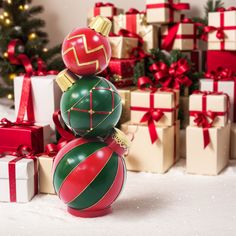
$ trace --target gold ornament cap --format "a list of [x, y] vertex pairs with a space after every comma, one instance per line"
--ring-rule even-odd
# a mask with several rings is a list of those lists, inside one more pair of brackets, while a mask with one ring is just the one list
[[125, 133], [120, 130], [116, 128], [114, 128], [114, 131], [112, 137], [120, 147], [122, 147], [126, 149], [129, 149], [131, 145], [131, 141], [130, 140], [125, 134]]
[[64, 69], [64, 70], [60, 72], [57, 76], [56, 81], [58, 85], [61, 89], [64, 92], [68, 90], [79, 78], [78, 76], [74, 74], [70, 71], [68, 69]]
[[109, 35], [112, 25], [111, 21], [107, 18], [99, 15], [100, 16], [97, 16], [93, 19], [92, 20], [90, 24], [89, 23], [89, 28], [90, 28], [101, 34], [102, 34], [102, 35], [107, 37]]

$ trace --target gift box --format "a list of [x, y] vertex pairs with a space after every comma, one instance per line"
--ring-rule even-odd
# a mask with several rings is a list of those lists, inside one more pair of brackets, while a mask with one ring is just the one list
[[[55, 131], [55, 126], [52, 119], [52, 115], [54, 111], [60, 109], [60, 100], [62, 93], [60, 89], [57, 85], [55, 81], [56, 75], [48, 75], [46, 76], [33, 76], [31, 79], [31, 83], [33, 102], [34, 114], [36, 123], [49, 124], [52, 130], [51, 131], [52, 139]], [[14, 79], [14, 89], [15, 105], [15, 109], [17, 115], [20, 103], [21, 96], [23, 80], [23, 76], [19, 76]]]
[[120, 123], [122, 124], [130, 120], [130, 110], [131, 100], [130, 102], [131, 96], [131, 91], [135, 90], [135, 87], [125, 87], [127, 88], [122, 88], [118, 89], [118, 92], [121, 98], [122, 102], [122, 114], [120, 119], [119, 122]]
[[162, 41], [161, 45], [162, 49], [169, 50], [167, 51], [174, 50], [195, 50], [197, 47], [197, 28], [195, 24], [193, 23], [179, 23], [173, 26], [162, 26], [161, 29], [161, 37]]
[[216, 71], [218, 67], [227, 68], [233, 71], [235, 71], [236, 65], [236, 52], [234, 51], [214, 51], [208, 50], [206, 56], [206, 71]]
[[112, 57], [121, 59], [124, 58], [130, 58], [132, 53], [133, 49], [138, 47], [138, 39], [133, 37], [114, 36], [113, 36], [110, 36], [109, 39], [112, 51]]
[[149, 138], [149, 128], [145, 125], [135, 125], [129, 122], [126, 123], [121, 126], [121, 130], [126, 133], [132, 134], [134, 135], [134, 139], [130, 148], [128, 155], [125, 159], [127, 169], [133, 171], [140, 171], [158, 173], [165, 173], [179, 158], [179, 123], [177, 120], [176, 124], [168, 127], [155, 127], [158, 134], [158, 140], [153, 144], [150, 143]]
[[114, 16], [113, 20], [113, 24], [114, 32], [115, 33], [117, 34], [121, 29], [125, 29], [131, 32], [131, 33], [135, 33], [139, 35], [143, 38], [144, 41], [143, 48], [145, 51], [158, 47], [158, 26], [151, 25], [147, 25], [146, 20], [146, 15], [142, 13], [137, 12], [131, 13], [122, 14], [118, 16]]
[[[174, 124], [177, 119], [179, 100], [179, 90], [163, 89], [158, 89], [155, 93], [147, 90], [136, 90], [131, 92], [131, 121], [136, 124], [144, 123], [148, 123], [152, 117], [152, 119], [156, 125], [161, 126], [170, 126]], [[142, 120], [147, 117], [147, 121], [142, 122]], [[146, 116], [150, 116], [150, 119], [148, 117]]]
[[232, 159], [236, 159], [236, 144], [235, 146], [236, 140], [236, 123], [231, 123], [231, 127], [230, 138], [230, 158]]
[[109, 63], [109, 64], [108, 68], [111, 75], [116, 75], [120, 76], [124, 78], [130, 78], [134, 76], [134, 69], [136, 62], [137, 64], [137, 59], [111, 59]]
[[47, 155], [43, 155], [38, 157], [39, 169], [39, 191], [40, 193], [55, 194], [55, 191], [53, 186], [53, 182], [52, 169], [54, 157], [52, 157]]
[[[200, 89], [201, 91], [205, 91], [222, 92], [228, 94], [229, 100], [230, 100], [229, 113], [229, 120], [232, 120], [230, 121], [235, 122], [236, 120], [236, 111], [235, 107], [236, 101], [236, 88], [235, 79], [231, 78], [229, 78], [224, 80], [205, 79], [200, 79]], [[217, 107], [218, 105], [216, 102], [215, 106]]]
[[226, 11], [210, 12], [209, 11], [208, 18], [208, 27], [209, 31], [208, 36], [208, 50], [236, 50], [236, 10], [224, 10]]
[[185, 10], [189, 9], [189, 5], [187, 4], [182, 3], [181, 4], [179, 0], [146, 0], [146, 4], [147, 20], [148, 23], [157, 23], [164, 24], [168, 23], [179, 22], [181, 18], [181, 10]]
[[196, 127], [191, 126], [187, 127], [186, 133], [187, 151], [186, 161], [187, 165], [187, 172], [192, 174], [213, 175], [217, 175], [227, 166], [229, 158], [230, 131], [230, 124], [228, 124], [224, 127], [215, 127], [209, 128], [209, 133], [211, 142], [205, 149], [203, 143], [204, 142], [202, 134], [202, 128]]
[[199, 126], [199, 123], [203, 123], [205, 118], [209, 124], [214, 127], [219, 127], [227, 125], [228, 121], [229, 105], [229, 99], [227, 95], [223, 93], [206, 93], [202, 93], [192, 94], [189, 99], [189, 106], [190, 122], [190, 126]]
[[181, 96], [180, 95], [179, 108], [179, 117], [178, 117], [180, 121], [180, 125], [181, 129], [185, 129], [189, 124], [189, 97]]
[[40, 153], [44, 151], [44, 148], [46, 144], [50, 143], [51, 139], [50, 138], [50, 126], [48, 125], [42, 125], [38, 126], [34, 125], [14, 125], [13, 123], [11, 124], [0, 125], [0, 137], [2, 137], [0, 140], [0, 153], [12, 151], [13, 152], [17, 150], [17, 149], [20, 145], [24, 145], [31, 148], [35, 153]]
[[109, 18], [111, 18], [116, 15], [122, 14], [125, 11], [122, 9], [118, 8], [111, 3], [107, 3], [97, 2], [99, 3], [95, 3], [94, 7], [89, 12], [88, 16], [89, 18], [94, 17], [100, 15]]
[[0, 158], [0, 201], [7, 202], [17, 202], [24, 203], [30, 201], [34, 196], [37, 192], [38, 188], [38, 182], [37, 163], [36, 158], [24, 158], [12, 156], [7, 156]]

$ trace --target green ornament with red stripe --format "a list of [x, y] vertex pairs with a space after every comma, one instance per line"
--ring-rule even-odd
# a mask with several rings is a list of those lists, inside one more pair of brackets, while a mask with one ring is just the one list
[[57, 81], [63, 92], [60, 105], [62, 118], [66, 125], [72, 130], [75, 135], [87, 138], [96, 137], [104, 137], [109, 134], [119, 121], [122, 109], [122, 101], [114, 85], [104, 78], [93, 75], [78, 77], [67, 69], [58, 74]]
[[55, 158], [53, 166], [53, 182], [55, 190], [59, 197], [68, 207], [68, 212], [75, 216], [84, 217], [94, 217], [103, 215], [109, 213], [111, 204], [115, 201], [121, 192], [125, 181], [126, 171], [125, 165], [122, 157], [127, 151], [130, 144], [128, 139], [119, 129], [114, 129], [111, 135], [103, 142], [97, 139], [91, 139], [79, 138], [72, 141], [65, 146], [60, 150]]

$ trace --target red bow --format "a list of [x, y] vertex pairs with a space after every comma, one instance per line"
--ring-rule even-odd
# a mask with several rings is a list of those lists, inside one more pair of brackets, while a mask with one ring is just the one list
[[188, 64], [187, 60], [182, 58], [176, 62], [172, 63], [169, 68], [165, 63], [161, 62], [158, 62], [154, 64], [153, 64], [149, 67], [150, 71], [154, 73], [154, 77], [157, 82], [160, 82], [161, 85], [166, 88], [170, 88], [179, 89], [180, 85], [184, 85], [188, 88], [192, 83], [192, 82], [188, 77], [186, 74], [189, 72], [190, 68]]
[[223, 112], [223, 114], [228, 114], [229, 108], [229, 97], [227, 94], [220, 92], [201, 91], [196, 90], [196, 91], [193, 92], [193, 94], [201, 94], [203, 95], [202, 99], [203, 107], [203, 111], [190, 111], [190, 116], [194, 116], [194, 122], [198, 127], [202, 127], [203, 129], [204, 148], [205, 148], [209, 145], [210, 141], [209, 127], [210, 128], [211, 128], [215, 119], [219, 114], [219, 113], [220, 112], [206, 111], [206, 96], [209, 95], [221, 95], [223, 94], [227, 96], [228, 105], [227, 108], [226, 112]]
[[143, 90], [147, 88], [148, 88], [153, 91], [153, 90], [157, 90], [157, 88], [155, 88], [155, 85], [150, 78], [146, 76], [143, 76], [139, 78], [137, 82], [137, 85], [139, 89]]
[[6, 118], [2, 118], [0, 121], [0, 126], [5, 127], [7, 127], [16, 126], [14, 125], [19, 126], [30, 126], [34, 124], [34, 122], [28, 121], [16, 122], [12, 122]]
[[41, 153], [36, 156], [39, 156], [46, 155], [49, 157], [55, 158], [56, 154], [68, 143], [72, 140], [76, 138], [72, 133], [68, 131], [63, 128], [60, 122], [61, 111], [59, 110], [58, 110], [53, 113], [53, 120], [57, 130], [61, 137], [57, 144], [52, 143], [46, 145], [44, 153]]
[[222, 27], [206, 26], [202, 29], [204, 30], [204, 34], [202, 36], [202, 40], [207, 41], [207, 37], [208, 33], [210, 33], [214, 31], [217, 31], [216, 36], [218, 39], [223, 41], [225, 38], [224, 28]]
[[217, 11], [219, 12], [232, 11], [236, 11], [236, 7], [230, 6], [232, 7], [227, 8], [227, 9], [223, 7], [218, 8]]
[[107, 2], [109, 3], [98, 2], [96, 4], [95, 2], [95, 7], [104, 7], [109, 6], [114, 7], [114, 4]]
[[27, 55], [23, 54], [16, 55], [16, 46], [18, 45], [22, 45], [21, 41], [17, 39], [13, 39], [8, 45], [8, 58], [11, 63], [17, 65], [21, 65], [24, 67], [25, 71], [24, 78], [22, 86], [22, 90], [20, 102], [19, 109], [17, 117], [17, 123], [23, 123], [24, 121], [25, 113], [27, 113], [28, 122], [29, 121], [34, 123], [35, 119], [34, 115], [33, 102], [32, 96], [31, 81], [31, 76], [34, 75], [42, 75], [53, 74], [57, 74], [57, 71], [47, 71], [46, 68], [45, 64], [41, 58], [37, 58], [37, 64], [38, 66], [37, 71], [34, 71], [31, 61], [28, 57]]
[[125, 14], [145, 14], [146, 12], [145, 11], [141, 11], [141, 12], [138, 10], [134, 8], [130, 8]]
[[206, 78], [209, 78], [217, 81], [222, 80], [231, 80], [235, 78], [234, 74], [236, 74], [230, 69], [226, 68], [218, 67], [216, 71], [206, 72], [205, 75]]
[[164, 113], [160, 110], [158, 109], [154, 109], [150, 108], [149, 111], [148, 111], [145, 113], [140, 121], [142, 123], [148, 122], [148, 126], [151, 139], [152, 144], [157, 140], [159, 139], [158, 135], [156, 131], [155, 121], [156, 122], [158, 122], [164, 115]]
[[195, 116], [194, 123], [196, 123], [198, 127], [202, 127], [203, 129], [204, 147], [205, 148], [209, 145], [210, 141], [209, 127], [210, 128], [211, 128], [214, 121], [217, 116], [216, 112], [208, 111], [206, 112], [197, 112], [191, 115]]

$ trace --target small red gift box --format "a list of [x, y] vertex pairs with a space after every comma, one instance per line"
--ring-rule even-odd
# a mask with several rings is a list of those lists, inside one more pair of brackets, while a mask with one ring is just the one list
[[206, 71], [216, 71], [218, 67], [225, 68], [227, 68], [233, 71], [235, 71], [236, 69], [236, 51], [212, 51], [208, 50], [206, 56]]
[[112, 75], [117, 75], [122, 77], [123, 78], [129, 78], [134, 76], [134, 68], [137, 61], [137, 59], [111, 59], [109, 63], [109, 70]]
[[44, 140], [43, 127], [36, 126], [22, 125], [9, 125], [5, 124], [7, 125], [1, 125], [0, 128], [0, 137], [2, 137], [0, 140], [0, 153], [5, 152], [16, 151], [17, 149], [20, 145], [24, 145], [30, 148], [35, 152], [33, 153], [40, 153], [44, 151]]

